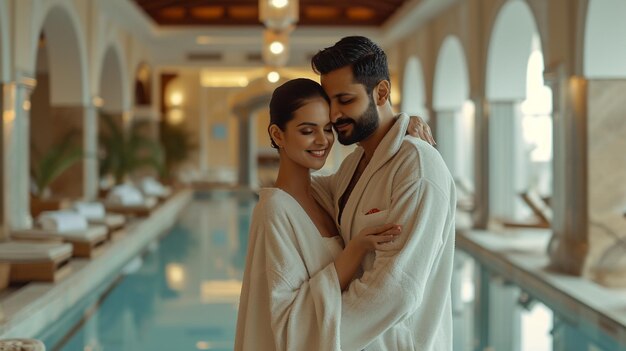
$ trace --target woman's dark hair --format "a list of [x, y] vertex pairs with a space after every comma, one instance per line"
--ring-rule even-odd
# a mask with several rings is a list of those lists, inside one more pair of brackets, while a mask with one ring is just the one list
[[343, 38], [332, 46], [321, 50], [313, 56], [311, 63], [313, 70], [320, 75], [326, 74], [340, 68], [351, 65], [355, 81], [364, 85], [368, 94], [372, 92], [374, 88], [380, 81], [385, 80], [390, 81], [387, 59], [385, 52], [376, 44], [368, 38], [361, 36], [349, 36]]
[[[269, 106], [270, 114], [270, 123], [268, 127], [269, 134], [269, 126], [276, 124], [284, 132], [287, 122], [293, 119], [294, 112], [304, 105], [307, 101], [321, 96], [326, 102], [330, 103], [330, 101], [320, 84], [310, 79], [301, 78], [290, 80], [275, 89], [273, 93]], [[271, 147], [278, 149], [276, 145], [270, 135]]]

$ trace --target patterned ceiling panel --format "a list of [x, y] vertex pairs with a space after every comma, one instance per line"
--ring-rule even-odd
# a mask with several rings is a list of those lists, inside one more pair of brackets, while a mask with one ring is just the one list
[[[167, 26], [203, 25], [210, 26], [217, 25], [248, 26], [261, 25], [258, 19], [258, 0], [134, 0], [157, 24]], [[300, 18], [297, 26], [380, 26], [396, 12], [407, 0], [299, 0]]]

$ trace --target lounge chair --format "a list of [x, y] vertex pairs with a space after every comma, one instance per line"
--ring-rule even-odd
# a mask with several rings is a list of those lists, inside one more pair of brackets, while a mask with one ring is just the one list
[[0, 262], [4, 264], [8, 269], [8, 283], [23, 283], [33, 281], [53, 282], [61, 278], [69, 273], [71, 269], [68, 263], [72, 255], [72, 245], [58, 241], [40, 242], [14, 241], [0, 242]]
[[91, 258], [98, 254], [101, 250], [107, 239], [108, 228], [102, 225], [98, 226], [90, 226], [85, 217], [73, 211], [64, 210], [62, 211], [50, 211], [41, 213], [37, 220], [37, 227], [30, 229], [13, 231], [10, 236], [15, 239], [22, 240], [39, 241], [43, 240], [58, 239], [73, 245], [73, 257]]
[[160, 200], [164, 200], [172, 195], [172, 191], [170, 187], [165, 186], [153, 177], [144, 177], [139, 183], [138, 187], [141, 191], [146, 197], [155, 197]]
[[126, 222], [126, 218], [124, 215], [115, 213], [107, 213], [104, 204], [97, 202], [89, 202], [79, 201], [72, 204], [72, 209], [86, 218], [89, 225], [106, 226], [108, 230], [108, 240], [114, 240], [124, 233], [123, 229]]
[[501, 221], [505, 227], [516, 228], [550, 228], [552, 219], [552, 210], [542, 197], [534, 190], [530, 190], [519, 194], [520, 197], [533, 213], [535, 219], [530, 221], [524, 222]]
[[132, 216], [144, 217], [149, 216], [156, 207], [158, 200], [153, 197], [145, 197], [139, 189], [129, 184], [122, 184], [124, 185], [119, 185], [110, 190], [104, 202], [107, 211]]

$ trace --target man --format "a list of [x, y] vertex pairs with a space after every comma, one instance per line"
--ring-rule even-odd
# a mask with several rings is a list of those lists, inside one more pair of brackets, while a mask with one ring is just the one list
[[359, 147], [345, 159], [337, 172], [332, 176], [314, 178], [315, 185], [329, 209], [334, 209], [334, 217], [346, 242], [366, 226], [387, 223], [402, 224], [402, 234], [393, 243], [395, 250], [379, 252], [364, 263], [364, 274], [352, 283], [342, 298], [341, 343], [343, 350], [400, 350], [443, 351], [452, 350], [452, 318], [450, 288], [453, 265], [454, 243], [454, 222], [456, 197], [453, 179], [438, 152], [426, 142], [406, 135], [409, 119], [405, 114], [395, 115], [390, 104], [390, 81], [386, 56], [383, 50], [366, 37], [345, 37], [331, 47], [321, 50], [312, 59], [312, 67], [321, 77], [321, 84], [331, 100], [331, 120], [342, 145], [358, 143]]

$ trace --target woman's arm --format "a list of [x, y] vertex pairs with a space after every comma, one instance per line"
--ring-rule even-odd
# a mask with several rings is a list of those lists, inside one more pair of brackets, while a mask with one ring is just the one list
[[349, 241], [345, 248], [334, 261], [335, 267], [341, 290], [345, 290], [353, 279], [365, 255], [370, 251], [378, 250], [385, 251], [388, 246], [384, 244], [391, 242], [400, 234], [401, 230], [400, 226], [393, 224], [380, 225], [382, 226], [368, 227], [362, 230], [356, 237]]

